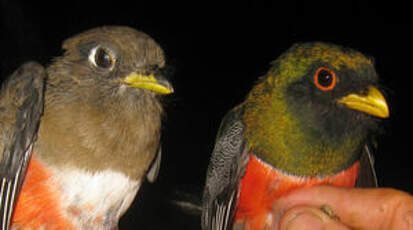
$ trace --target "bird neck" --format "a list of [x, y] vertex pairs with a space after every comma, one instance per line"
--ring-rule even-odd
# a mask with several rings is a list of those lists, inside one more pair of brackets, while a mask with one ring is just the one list
[[359, 158], [359, 152], [363, 138], [357, 137], [344, 136], [339, 138], [332, 138], [326, 137], [318, 130], [316, 126], [307, 125], [310, 120], [301, 120], [289, 110], [283, 89], [274, 90], [272, 84], [268, 81], [264, 81], [253, 88], [244, 105], [244, 119], [246, 127], [245, 134], [249, 144], [249, 149], [256, 155], [276, 168], [283, 171], [294, 175], [307, 176], [323, 176], [332, 175], [349, 167]]

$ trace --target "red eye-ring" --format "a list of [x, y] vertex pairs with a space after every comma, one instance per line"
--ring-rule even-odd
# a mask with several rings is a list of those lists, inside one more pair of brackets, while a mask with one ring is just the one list
[[336, 84], [336, 74], [330, 69], [325, 67], [321, 67], [315, 72], [314, 77], [314, 83], [320, 90], [327, 91], [334, 89], [334, 88]]

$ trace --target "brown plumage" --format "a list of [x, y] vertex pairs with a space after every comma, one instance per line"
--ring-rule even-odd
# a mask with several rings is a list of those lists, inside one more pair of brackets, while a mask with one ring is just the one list
[[[163, 52], [156, 42], [147, 35], [127, 27], [110, 26], [93, 29], [68, 39], [63, 43], [64, 55], [55, 59], [46, 70], [47, 74], [45, 89], [44, 110], [32, 155], [33, 170], [39, 167], [50, 175], [42, 183], [49, 184], [47, 189], [57, 193], [62, 192], [55, 200], [44, 200], [47, 205], [61, 206], [57, 211], [69, 217], [66, 224], [41, 223], [45, 220], [26, 220], [24, 211], [30, 204], [31, 195], [28, 191], [30, 186], [43, 186], [34, 184], [23, 183], [21, 198], [17, 202], [16, 212], [23, 212], [15, 214], [16, 225], [26, 227], [58, 229], [62, 227], [78, 229], [109, 229], [115, 227], [119, 217], [124, 212], [139, 188], [142, 179], [147, 173], [151, 164], [160, 150], [159, 142], [160, 138], [162, 107], [159, 95], [173, 92], [172, 87], [160, 73], [165, 64]], [[105, 190], [114, 178], [124, 187], [132, 187], [129, 189], [115, 187], [105, 195]], [[159, 166], [159, 162], [153, 165], [155, 172]], [[32, 176], [28, 174], [27, 180], [33, 181]], [[28, 173], [32, 170], [29, 164]]]
[[[63, 57], [57, 59], [48, 69], [49, 77], [46, 87], [45, 110], [39, 132], [39, 140], [36, 145], [35, 152], [39, 152], [40, 157], [53, 164], [68, 166], [72, 164], [90, 170], [98, 170], [110, 168], [124, 173], [133, 178], [140, 178], [148, 167], [134, 167], [138, 165], [148, 165], [153, 159], [157, 150], [159, 141], [162, 109], [159, 99], [154, 92], [135, 88], [123, 88], [120, 83], [125, 76], [131, 72], [137, 72], [146, 73], [154, 68], [164, 68], [164, 59], [163, 52], [160, 48], [149, 36], [125, 27], [108, 27], [95, 29], [65, 41], [63, 48], [67, 51]], [[100, 72], [90, 65], [87, 55], [88, 48], [81, 47], [88, 46], [92, 41], [92, 47], [97, 44], [106, 45], [119, 54], [117, 66], [110, 72]]]

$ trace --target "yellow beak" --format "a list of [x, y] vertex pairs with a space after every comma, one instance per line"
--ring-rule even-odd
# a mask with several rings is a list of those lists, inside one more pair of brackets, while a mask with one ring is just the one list
[[155, 92], [159, 94], [170, 94], [174, 92], [174, 91], [170, 83], [165, 80], [159, 80], [153, 75], [146, 75], [135, 73], [130, 73], [123, 81], [123, 82], [133, 87], [138, 88], [149, 90]]
[[375, 116], [382, 118], [386, 118], [389, 117], [389, 109], [385, 99], [383, 95], [376, 87], [370, 86], [367, 95], [351, 94], [344, 97], [338, 100], [339, 103], [343, 104], [352, 109], [360, 111], [366, 113], [370, 115]]

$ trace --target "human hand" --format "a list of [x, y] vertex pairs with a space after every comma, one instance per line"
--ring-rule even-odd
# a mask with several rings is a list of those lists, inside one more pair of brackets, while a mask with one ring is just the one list
[[[279, 200], [273, 206], [274, 213], [283, 213], [280, 222], [280, 230], [303, 230], [328, 229], [335, 230], [358, 229], [364, 230], [375, 229], [394, 229], [401, 230], [413, 229], [413, 196], [399, 190], [382, 188], [369, 189], [355, 188], [340, 188], [329, 186], [317, 186], [306, 189], [295, 191], [286, 197]], [[324, 206], [335, 213], [329, 215], [320, 209]]]

